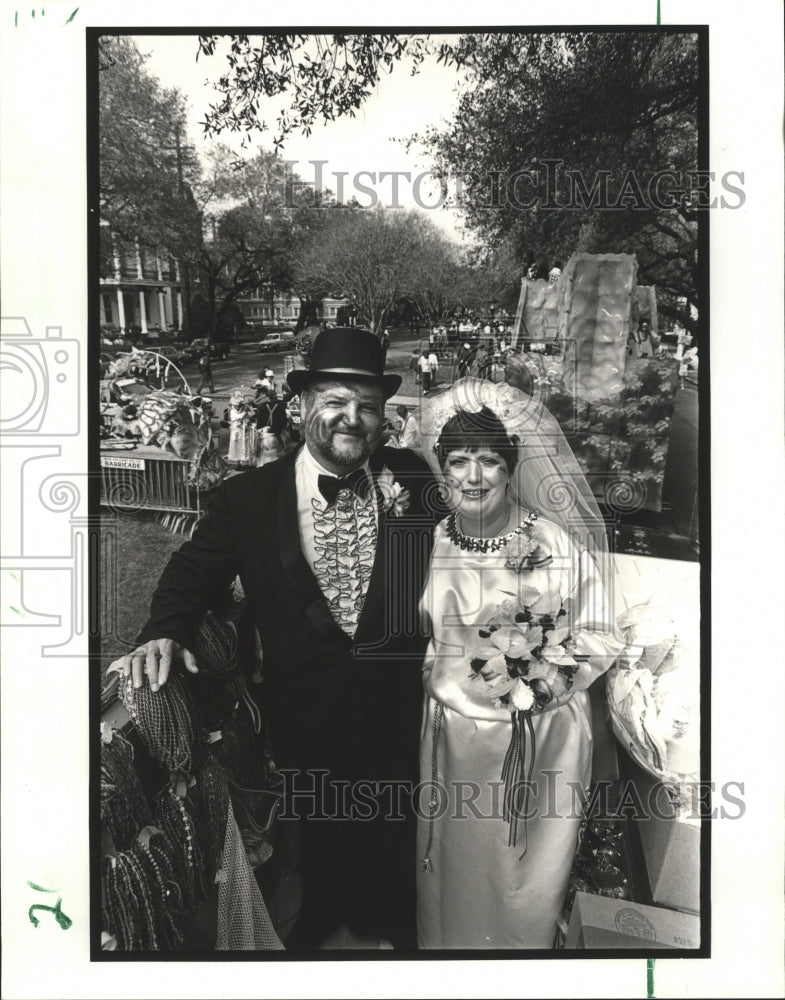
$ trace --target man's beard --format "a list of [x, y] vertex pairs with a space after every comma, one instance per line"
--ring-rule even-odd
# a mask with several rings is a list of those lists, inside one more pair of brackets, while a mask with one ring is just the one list
[[[336, 465], [349, 468], [361, 465], [372, 453], [376, 442], [363, 432], [351, 431], [341, 431], [342, 426], [340, 422], [333, 426], [327, 426], [321, 417], [317, 415], [308, 424], [306, 438], [313, 447], [326, 458]], [[335, 433], [344, 433], [336, 442]]]

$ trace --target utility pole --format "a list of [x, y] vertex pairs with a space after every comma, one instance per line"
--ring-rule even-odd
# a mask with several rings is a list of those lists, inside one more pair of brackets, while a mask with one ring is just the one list
[[[184, 309], [183, 326], [190, 336], [191, 328], [191, 302], [190, 271], [188, 261], [181, 259], [181, 272], [183, 284], [183, 293]], [[183, 180], [182, 155], [180, 137], [180, 129], [179, 124], [176, 131], [176, 161], [178, 181], [178, 193], [181, 200], [185, 201], [185, 192]]]

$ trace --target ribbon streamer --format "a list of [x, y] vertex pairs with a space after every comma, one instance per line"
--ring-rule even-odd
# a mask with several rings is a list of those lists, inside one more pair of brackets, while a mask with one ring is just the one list
[[[518, 820], [523, 816], [524, 838], [524, 848], [519, 858], [524, 858], [527, 849], [526, 826], [529, 798], [536, 753], [536, 744], [531, 711], [515, 711], [512, 715], [512, 734], [501, 772], [501, 780], [505, 783], [504, 806], [504, 818], [509, 824], [508, 846], [517, 847]], [[520, 775], [526, 772], [526, 782], [520, 782]]]

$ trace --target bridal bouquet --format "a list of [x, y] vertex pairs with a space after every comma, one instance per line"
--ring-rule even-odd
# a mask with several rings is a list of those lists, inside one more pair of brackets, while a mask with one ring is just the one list
[[511, 712], [539, 713], [554, 699], [569, 693], [573, 687], [576, 675], [582, 670], [588, 670], [587, 657], [574, 652], [576, 644], [568, 627], [558, 624], [567, 613], [563, 606], [554, 613], [537, 611], [542, 594], [534, 587], [523, 587], [515, 600], [506, 600], [497, 606], [497, 611], [488, 624], [479, 629], [470, 662], [472, 679], [482, 678], [487, 688], [485, 694], [497, 708], [505, 708]]
[[553, 611], [548, 599], [534, 587], [522, 585], [512, 599], [503, 601], [489, 622], [478, 630], [470, 661], [472, 680], [481, 678], [487, 687], [483, 694], [498, 708], [508, 709], [511, 717], [510, 741], [501, 769], [501, 780], [504, 784], [504, 817], [509, 825], [509, 845], [516, 846], [518, 823], [522, 817], [525, 835], [529, 793], [535, 763], [536, 747], [532, 717], [543, 711], [550, 702], [570, 694], [580, 671], [589, 671], [588, 658], [576, 652], [576, 644], [567, 626], [559, 623], [568, 615], [563, 605]]

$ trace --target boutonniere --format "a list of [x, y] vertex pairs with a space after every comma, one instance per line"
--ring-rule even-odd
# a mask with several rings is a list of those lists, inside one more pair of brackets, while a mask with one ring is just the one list
[[385, 466], [377, 478], [377, 485], [380, 493], [384, 511], [394, 517], [402, 517], [411, 503], [410, 491], [401, 487], [400, 483], [394, 480], [391, 470]]

